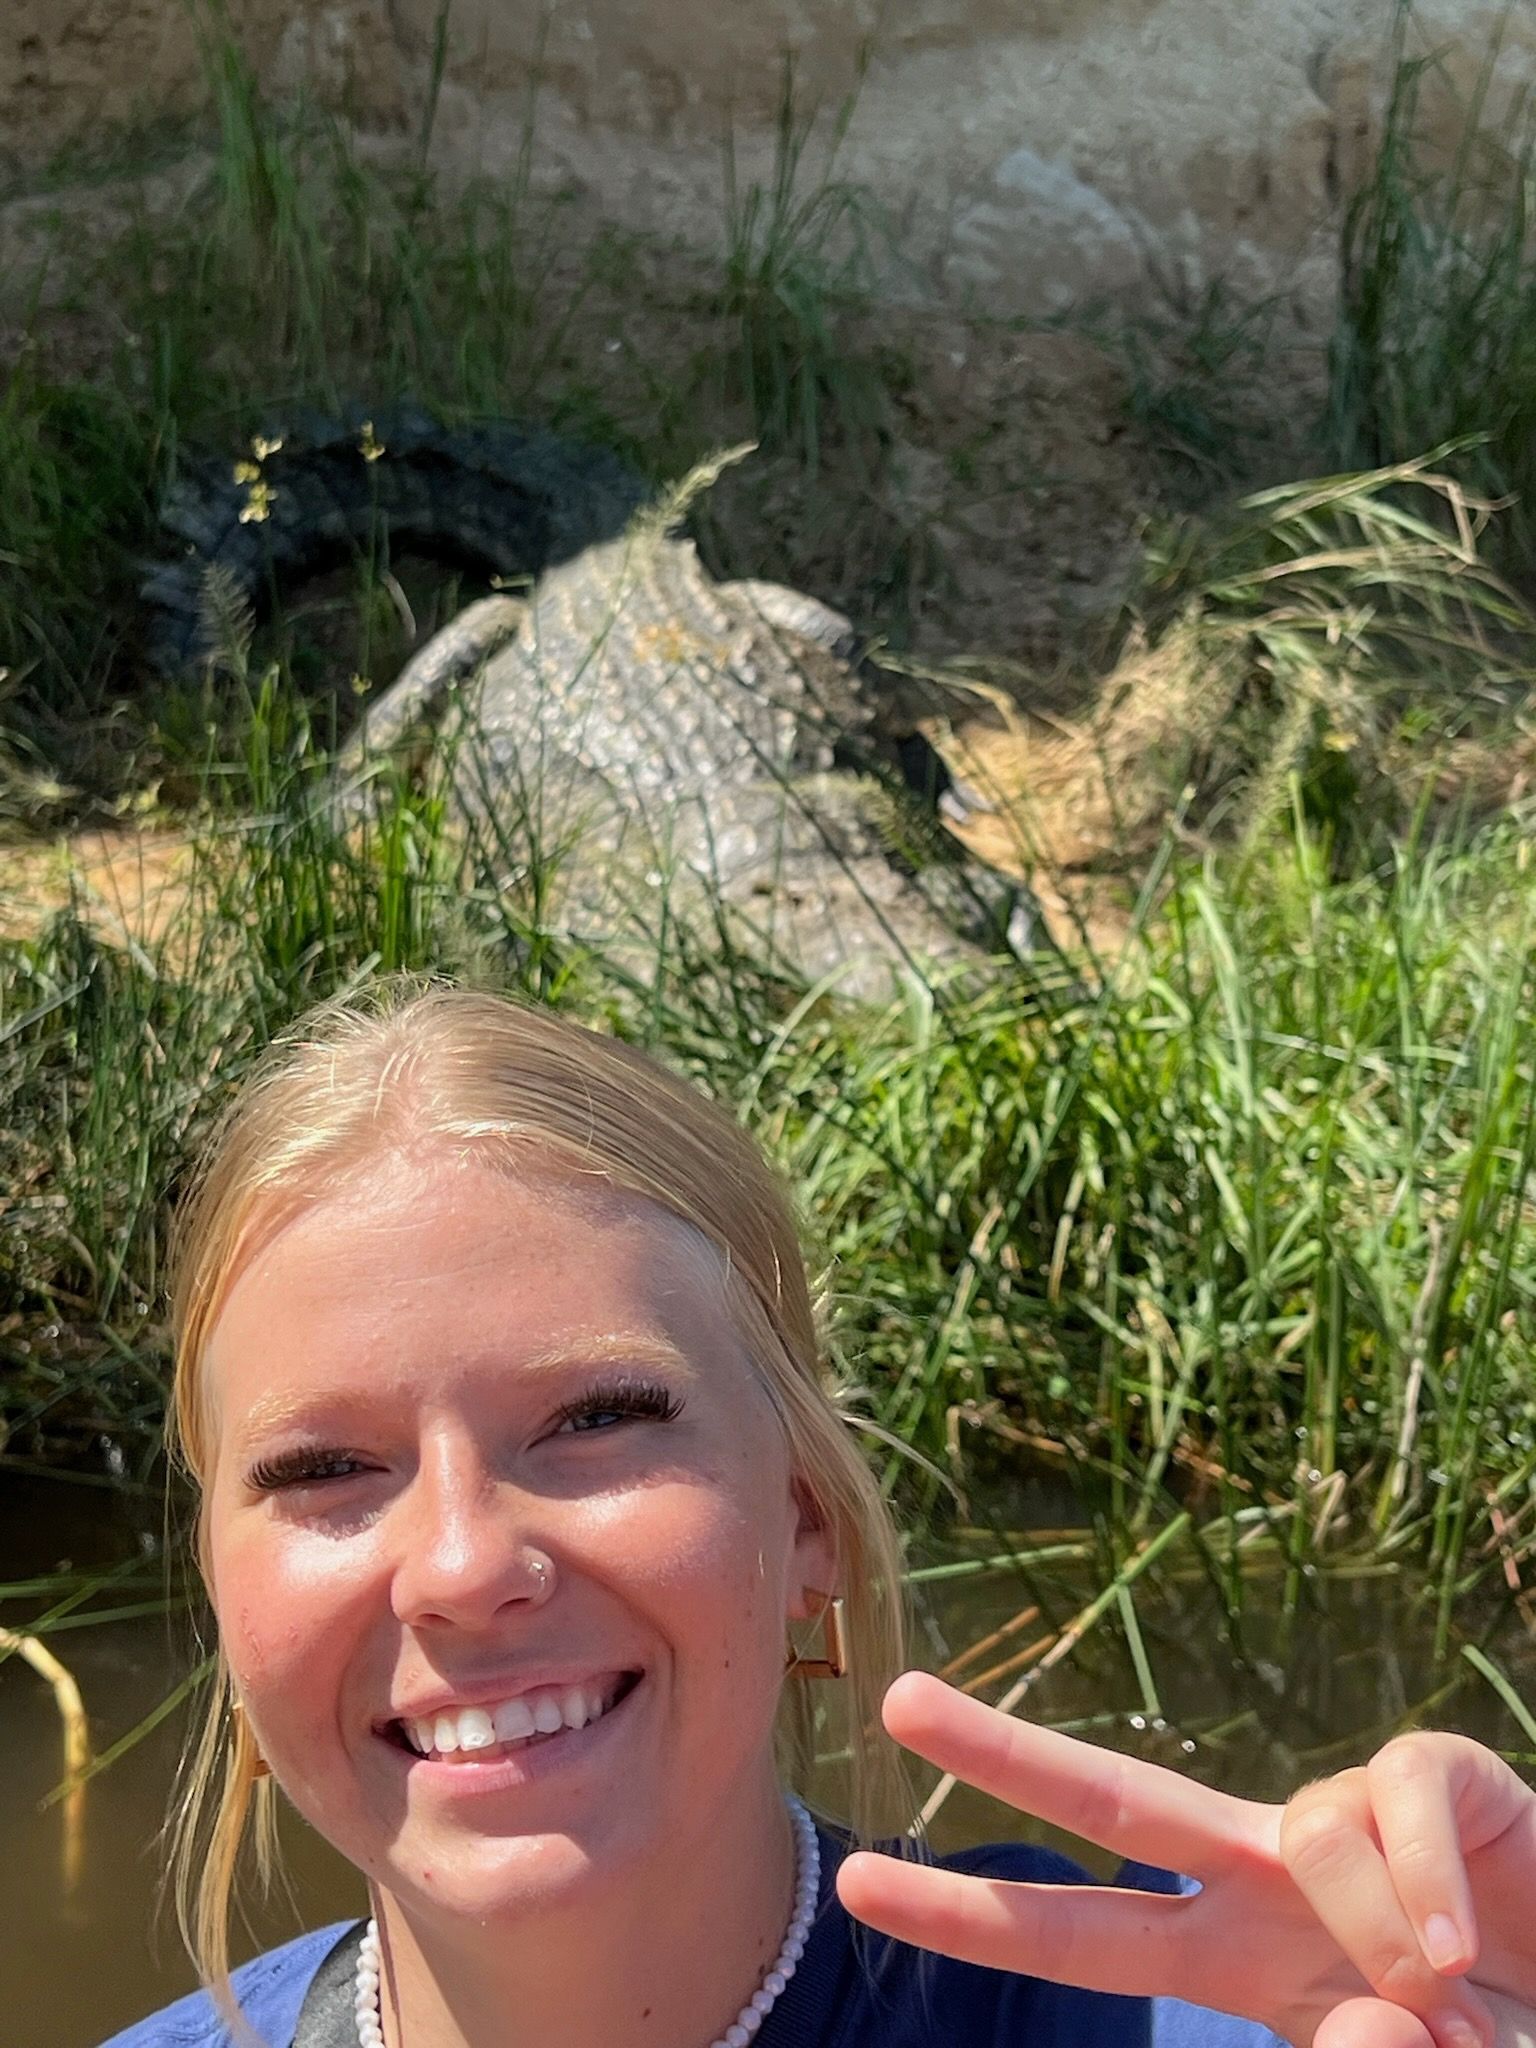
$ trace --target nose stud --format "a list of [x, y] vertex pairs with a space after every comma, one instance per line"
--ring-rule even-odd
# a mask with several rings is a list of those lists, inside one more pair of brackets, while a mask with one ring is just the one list
[[533, 1573], [537, 1586], [537, 1596], [541, 1601], [547, 1597], [553, 1586], [554, 1572], [552, 1563], [539, 1552], [530, 1552], [527, 1558], [528, 1568]]

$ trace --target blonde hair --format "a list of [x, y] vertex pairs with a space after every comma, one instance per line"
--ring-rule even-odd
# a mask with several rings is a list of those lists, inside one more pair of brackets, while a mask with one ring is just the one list
[[[899, 1549], [888, 1511], [832, 1388], [790, 1204], [781, 1183], [745, 1131], [696, 1089], [638, 1050], [522, 1001], [395, 977], [311, 1012], [270, 1047], [214, 1131], [180, 1215], [173, 1264], [174, 1390], [168, 1433], [172, 1451], [199, 1487], [205, 1486], [214, 1442], [203, 1368], [210, 1334], [230, 1287], [257, 1240], [378, 1154], [432, 1139], [506, 1168], [560, 1164], [615, 1190], [646, 1196], [691, 1225], [723, 1255], [732, 1314], [779, 1418], [797, 1477], [834, 1540], [848, 1647], [846, 1821], [861, 1841], [906, 1827], [912, 1808], [896, 1750], [880, 1729], [879, 1701], [904, 1664], [905, 1622]], [[173, 1824], [172, 1877], [181, 1932], [201, 1978], [238, 2023], [229, 1982], [229, 1917], [247, 1841], [263, 1885], [277, 1872], [276, 1806], [220, 1650], [205, 1721], [187, 1760]], [[779, 1715], [780, 1770], [803, 1790], [814, 1758], [810, 1687], [786, 1685]], [[201, 1515], [197, 1549], [206, 1569]]]

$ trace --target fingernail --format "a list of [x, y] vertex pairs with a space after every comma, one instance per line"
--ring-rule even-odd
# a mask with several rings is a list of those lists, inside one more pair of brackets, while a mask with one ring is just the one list
[[1481, 2030], [1464, 2013], [1448, 2011], [1440, 2014], [1431, 2024], [1431, 2031], [1444, 2048], [1487, 2048]]
[[1423, 1944], [1426, 1957], [1437, 1971], [1445, 1972], [1464, 1967], [1470, 1962], [1469, 1947], [1454, 1920], [1446, 1914], [1438, 1913], [1428, 1917], [1423, 1930]]

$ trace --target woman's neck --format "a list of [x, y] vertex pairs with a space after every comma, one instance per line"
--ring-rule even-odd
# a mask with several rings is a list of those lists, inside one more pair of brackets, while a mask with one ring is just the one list
[[796, 1861], [791, 1824], [779, 1790], [769, 1783], [746, 1797], [735, 1825], [722, 1824], [684, 1853], [674, 1844], [659, 1844], [651, 1870], [625, 1872], [625, 1882], [571, 1910], [471, 1926], [448, 1924], [409, 1911], [386, 1893], [378, 1903], [384, 1955], [384, 2032], [388, 2048], [668, 2048], [710, 2048], [757, 1989], [782, 1945], [793, 1902]]

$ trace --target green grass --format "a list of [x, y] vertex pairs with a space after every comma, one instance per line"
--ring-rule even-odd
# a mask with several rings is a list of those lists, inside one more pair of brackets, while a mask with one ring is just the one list
[[1220, 276], [1194, 298], [1174, 286], [1165, 287], [1153, 309], [1093, 318], [1086, 330], [1123, 364], [1127, 378], [1126, 409], [1166, 468], [1169, 492], [1180, 502], [1207, 503], [1254, 466], [1260, 445], [1274, 429], [1256, 401], [1270, 364], [1276, 305], [1271, 301], [1241, 302]]
[[258, 1046], [305, 1004], [376, 970], [445, 968], [576, 1008], [663, 1050], [761, 1132], [800, 1190], [812, 1252], [830, 1261], [840, 1346], [867, 1389], [874, 1419], [966, 1485], [1023, 1432], [1042, 1437], [1122, 1546], [1135, 1546], [1181, 1498], [1217, 1519], [1259, 1514], [1296, 1572], [1341, 1548], [1428, 1560], [1450, 1611], [1483, 1569], [1491, 1500], [1516, 1513], [1536, 1472], [1536, 1237], [1531, 1228], [1536, 889], [1515, 824], [1498, 821], [1467, 841], [1409, 843], [1377, 870], [1337, 881], [1300, 800], [1257, 858], [1183, 869], [1138, 963], [1095, 995], [1015, 971], [966, 994], [912, 977], [886, 1012], [847, 1012], [677, 930], [640, 970], [564, 941], [545, 913], [556, 854], [540, 854], [534, 802], [464, 869], [433, 786], [398, 792], [361, 844], [340, 839], [316, 800], [326, 761], [302, 707], [268, 678], [246, 704], [244, 756], [207, 764], [206, 810], [180, 913], [154, 945], [112, 947], [67, 908], [39, 935], [0, 944], [0, 1087], [12, 1198], [0, 1219], [0, 1273], [21, 1321], [0, 1398], [18, 1449], [65, 1456], [108, 1428], [146, 1469], [166, 1383], [160, 1312], [167, 1206], [196, 1135]]
[[1474, 90], [1457, 108], [1461, 132], [1448, 158], [1427, 145], [1428, 109], [1455, 93], [1439, 53], [1407, 54], [1415, 13], [1404, 3], [1398, 9], [1398, 60], [1381, 140], [1368, 177], [1350, 209], [1343, 241], [1344, 285], [1331, 359], [1328, 435], [1336, 459], [1347, 466], [1389, 464], [1452, 441], [1471, 441], [1461, 459], [1463, 478], [1490, 496], [1515, 499], [1504, 535], [1511, 564], [1529, 563], [1536, 497], [1536, 108], [1523, 96], [1493, 107], [1504, 15]]
[[[809, 1047], [789, 1068], [788, 1156], [821, 1235], [830, 1237], [862, 1367], [874, 1371], [886, 1425], [940, 1457], [950, 1408], [1048, 1433], [1078, 1469], [1097, 1468], [1114, 1519], [1142, 1529], [1191, 1471], [1214, 1474], [1211, 1508], [1267, 1503], [1307, 1559], [1334, 1474], [1347, 1482], [1333, 1537], [1425, 1547], [1454, 1582], [1492, 1486], [1521, 1492], [1533, 1469], [1530, 1296], [1533, 1246], [1524, 1190], [1531, 1157], [1530, 905], [1507, 832], [1457, 856], [1426, 849], [1382, 878], [1331, 892], [1302, 826], [1244, 881], [1210, 872], [1183, 882], [1142, 986], [1088, 1009], [1045, 1018], [1005, 989], [927, 1037], [899, 1017], [849, 1065], [841, 1045]], [[783, 1066], [757, 1087], [757, 1101], [783, 1103]]]
[[721, 367], [747, 403], [765, 447], [792, 447], [814, 474], [830, 434], [843, 444], [867, 441], [885, 421], [886, 376], [880, 365], [851, 351], [846, 331], [850, 315], [867, 308], [880, 273], [893, 267], [893, 237], [868, 189], [836, 176], [836, 160], [855, 108], [858, 93], [849, 94], [838, 111], [818, 169], [807, 167], [816, 119], [797, 102], [793, 63], [785, 58], [775, 126], [773, 165], [767, 184], [741, 183], [734, 139], [728, 136], [725, 154], [725, 255], [717, 303], [739, 337]]

